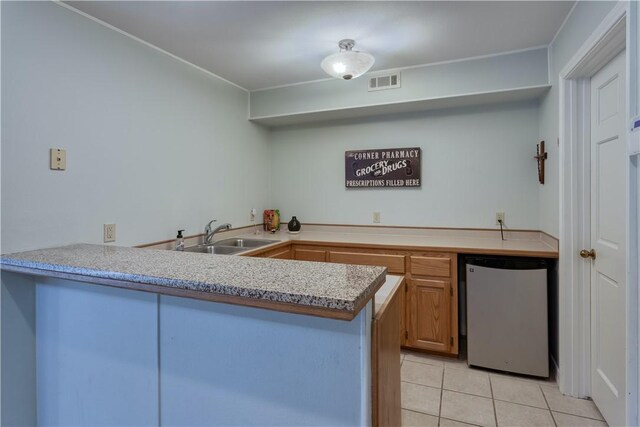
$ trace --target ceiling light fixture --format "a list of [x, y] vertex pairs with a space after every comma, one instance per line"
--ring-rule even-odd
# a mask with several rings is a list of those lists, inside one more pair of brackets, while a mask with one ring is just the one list
[[355, 45], [355, 41], [350, 39], [343, 39], [338, 44], [341, 52], [327, 56], [321, 63], [322, 69], [328, 74], [336, 78], [348, 80], [358, 77], [367, 72], [373, 65], [375, 61], [374, 57], [370, 53], [356, 51], [352, 50]]

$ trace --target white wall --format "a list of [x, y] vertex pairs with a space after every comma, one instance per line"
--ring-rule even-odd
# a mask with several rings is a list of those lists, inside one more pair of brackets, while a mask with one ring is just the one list
[[[407, 114], [289, 128], [273, 129], [272, 134], [272, 206], [280, 209], [285, 220], [296, 214], [302, 223], [372, 224], [372, 211], [381, 211], [382, 224], [447, 227], [495, 227], [495, 211], [506, 211], [506, 224], [511, 228], [538, 229], [538, 200], [536, 163], [533, 158], [538, 135], [538, 104], [530, 102], [504, 105], [446, 110], [436, 112]], [[416, 189], [346, 189], [344, 185], [344, 150], [420, 146], [422, 150], [422, 188]]]
[[548, 157], [546, 164], [546, 172], [545, 185], [539, 188], [539, 201], [540, 229], [556, 237], [559, 236], [559, 151], [558, 143], [559, 131], [559, 74], [564, 67], [615, 4], [617, 2], [589, 1], [579, 1], [549, 48], [550, 60], [550, 82], [553, 86], [542, 100], [540, 112], [540, 139], [545, 140]]
[[[199, 233], [211, 217], [239, 226], [249, 224], [249, 209], [264, 209], [268, 195], [268, 131], [247, 121], [248, 93], [51, 2], [2, 2], [2, 219], [2, 253], [78, 242], [101, 243], [103, 223], [117, 223], [117, 245], [131, 245], [175, 236], [175, 229], [184, 228], [188, 234]], [[67, 149], [67, 172], [51, 171], [48, 166], [50, 146]]]

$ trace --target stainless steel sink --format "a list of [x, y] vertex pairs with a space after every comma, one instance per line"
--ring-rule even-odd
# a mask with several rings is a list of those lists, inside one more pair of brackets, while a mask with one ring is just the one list
[[253, 239], [231, 238], [232, 239], [227, 239], [210, 244], [203, 244], [184, 248], [185, 252], [205, 253], [214, 254], [219, 254], [232, 255], [247, 251], [251, 249], [256, 248], [278, 242], [277, 240]]
[[217, 245], [196, 245], [198, 246], [185, 247], [184, 252], [206, 253], [213, 254], [221, 254], [230, 255], [239, 253], [247, 250], [248, 249], [238, 247]]
[[218, 241], [213, 244], [215, 246], [220, 246], [240, 248], [246, 248], [247, 249], [260, 247], [268, 245], [274, 243], [278, 242], [277, 240], [255, 239], [233, 238]]

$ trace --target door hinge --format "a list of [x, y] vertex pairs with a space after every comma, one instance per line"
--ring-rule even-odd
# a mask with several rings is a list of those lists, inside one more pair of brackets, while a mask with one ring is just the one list
[[454, 344], [454, 338], [452, 337], [450, 337], [450, 345], [453, 346]]
[[404, 336], [405, 334], [405, 339], [408, 339], [408, 331], [405, 330]]
[[453, 289], [454, 288], [450, 287], [450, 296], [453, 296]]

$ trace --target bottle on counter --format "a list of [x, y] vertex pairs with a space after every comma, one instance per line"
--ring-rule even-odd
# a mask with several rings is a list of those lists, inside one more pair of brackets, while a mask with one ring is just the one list
[[288, 224], [288, 228], [289, 232], [294, 233], [295, 233], [299, 232], [301, 228], [301, 224], [296, 217], [294, 215]]
[[178, 233], [176, 237], [176, 243], [175, 250], [178, 251], [184, 251], [185, 245], [183, 234], [182, 233], [186, 230], [178, 230]]

